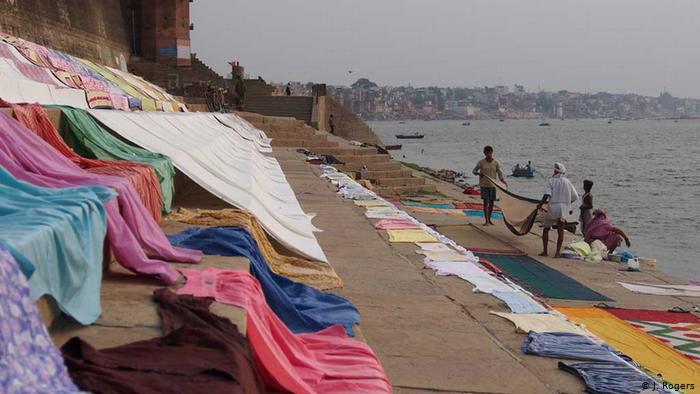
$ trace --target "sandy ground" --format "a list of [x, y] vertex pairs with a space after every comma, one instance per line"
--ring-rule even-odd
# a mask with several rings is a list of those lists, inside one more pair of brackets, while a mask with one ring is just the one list
[[[329, 260], [344, 281], [345, 287], [338, 291], [357, 305], [362, 313], [358, 339], [367, 341], [379, 356], [396, 391], [400, 393], [436, 392], [445, 393], [578, 393], [584, 390], [583, 383], [573, 376], [558, 370], [556, 359], [527, 356], [520, 349], [524, 335], [516, 332], [508, 321], [489, 314], [490, 311], [509, 311], [505, 305], [490, 295], [473, 293], [469, 283], [454, 277], [436, 277], [431, 269], [425, 269], [413, 244], [389, 244], [386, 234], [373, 228], [372, 221], [364, 217], [363, 209], [337, 196], [332, 185], [319, 177], [319, 167], [307, 165], [293, 150], [278, 149], [273, 155], [278, 159], [304, 210], [317, 215], [313, 223], [323, 230], [317, 237]], [[51, 328], [52, 338], [59, 346], [73, 336], [81, 336], [98, 348], [115, 346], [160, 335], [160, 321], [150, 297], [154, 290], [164, 286], [156, 281], [137, 277], [112, 263], [104, 278], [101, 293], [103, 313], [97, 323], [88, 327], [81, 327], [60, 316]], [[647, 268], [637, 273], [624, 272], [619, 265], [607, 262], [596, 264], [544, 258], [543, 262], [616, 301], [615, 306], [666, 309], [674, 306], [689, 307], [693, 304], [691, 299], [642, 295], [627, 291], [615, 282], [623, 280], [659, 283], [682, 283]], [[179, 179], [177, 206], [221, 209], [226, 204]], [[535, 234], [515, 238], [504, 226], [497, 222], [497, 226], [485, 228], [488, 233], [532, 255], [539, 253], [541, 239]], [[248, 271], [249, 262], [242, 258], [207, 256], [202, 265]], [[231, 319], [245, 334], [245, 310], [215, 303], [212, 311]], [[438, 215], [416, 215], [427, 224], [466, 224], [470, 218]], [[456, 187], [435, 181], [441, 193], [454, 198], [467, 199]], [[163, 230], [172, 233], [187, 228], [184, 224], [166, 221]], [[548, 300], [551, 305], [588, 305], [592, 303]]]

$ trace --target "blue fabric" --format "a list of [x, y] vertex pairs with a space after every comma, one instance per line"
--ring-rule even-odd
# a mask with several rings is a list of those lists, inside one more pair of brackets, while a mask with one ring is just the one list
[[446, 209], [454, 209], [454, 206], [451, 204], [437, 204], [423, 203], [411, 201], [402, 201], [401, 204], [407, 206], [425, 207], [429, 208]]
[[0, 166], [0, 246], [10, 252], [28, 278], [32, 296], [35, 300], [46, 294], [54, 298], [60, 309], [82, 324], [92, 324], [100, 315], [99, 293], [102, 274], [103, 249], [106, 232], [106, 213], [103, 203], [117, 196], [112, 190], [100, 186], [51, 189], [38, 187], [16, 179]]
[[359, 323], [359, 311], [349, 300], [334, 294], [321, 292], [302, 283], [296, 282], [272, 272], [263, 257], [253, 236], [245, 229], [233, 227], [223, 227], [201, 228], [193, 227], [168, 237], [173, 245], [200, 250], [207, 255], [242, 256], [250, 260], [251, 274], [257, 278], [262, 287], [268, 304], [278, 317], [295, 333], [315, 332], [337, 324], [343, 325], [349, 335], [353, 335], [352, 325]]
[[627, 250], [626, 250], [615, 253], [620, 257], [622, 262], [629, 262], [627, 261], [634, 258], [634, 254]]
[[[466, 216], [479, 217], [484, 217], [484, 215], [483, 211], [479, 210], [465, 210], [463, 211]], [[492, 219], [503, 219], [504, 217], [502, 213], [498, 212], [492, 212]]]
[[505, 302], [513, 313], [548, 313], [548, 310], [532, 299], [519, 292], [506, 292], [495, 290], [492, 293], [495, 297]]
[[54, 345], [31, 297], [26, 280], [14, 258], [5, 250], [0, 249], [0, 342], [0, 393], [76, 393], [80, 392], [70, 379], [62, 357]]
[[530, 332], [522, 344], [523, 353], [547, 357], [587, 361], [596, 361], [621, 362], [619, 355], [613, 348], [606, 344], [597, 343], [585, 336], [571, 333], [562, 333], [550, 332], [544, 333]]
[[609, 362], [597, 362], [570, 364], [559, 362], [557, 366], [561, 369], [576, 375], [583, 379], [586, 386], [586, 392], [594, 394], [637, 394], [647, 389], [651, 389], [659, 393], [669, 394], [675, 392], [663, 388], [661, 384], [626, 363], [622, 362], [613, 363]]

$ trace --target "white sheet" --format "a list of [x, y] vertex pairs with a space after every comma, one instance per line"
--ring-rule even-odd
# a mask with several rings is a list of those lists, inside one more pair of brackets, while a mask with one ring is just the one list
[[277, 161], [262, 154], [255, 145], [218, 121], [210, 113], [170, 113], [148, 112], [129, 113], [105, 110], [90, 110], [91, 114], [107, 127], [126, 139], [146, 149], [169, 156], [177, 168], [205, 189], [223, 200], [256, 216], [266, 230], [284, 246], [304, 256], [322, 261], [328, 261], [313, 233], [318, 230], [312, 225], [310, 216], [303, 212]]
[[637, 283], [633, 284], [631, 283], [617, 282], [622, 286], [631, 291], [646, 294], [676, 296], [700, 297], [700, 286], [688, 285], [661, 285]]
[[506, 292], [511, 292], [515, 290], [483, 270], [473, 263], [469, 262], [442, 262], [430, 261], [426, 259], [424, 262], [425, 265], [435, 270], [437, 275], [444, 276], [454, 275], [475, 285], [474, 292], [491, 293], [496, 290]]
[[237, 115], [228, 113], [230, 114], [214, 114], [215, 118], [226, 126], [231, 128], [239, 134], [243, 138], [254, 142], [257, 146], [259, 151], [265, 153], [273, 152], [270, 144], [271, 140], [260, 130], [255, 128], [254, 126]]

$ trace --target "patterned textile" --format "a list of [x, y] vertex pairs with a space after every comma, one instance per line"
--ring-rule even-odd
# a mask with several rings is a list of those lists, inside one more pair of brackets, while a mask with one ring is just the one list
[[610, 308], [606, 310], [616, 316], [628, 322], [633, 326], [650, 334], [682, 353], [696, 362], [700, 363], [700, 319], [691, 313], [681, 313], [661, 311], [629, 309]]
[[75, 393], [79, 392], [68, 376], [62, 357], [54, 346], [35, 305], [30, 296], [28, 285], [15, 260], [8, 252], [0, 249], [0, 317], [0, 387], [0, 392], [8, 394], [31, 393]]

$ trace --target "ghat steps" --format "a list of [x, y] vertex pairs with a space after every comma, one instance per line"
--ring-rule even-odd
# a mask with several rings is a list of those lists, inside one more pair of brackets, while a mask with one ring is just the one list
[[387, 154], [379, 154], [376, 148], [370, 147], [358, 147], [341, 138], [315, 129], [309, 126], [303, 121], [289, 117], [278, 117], [262, 115], [258, 113], [240, 112], [241, 116], [263, 131], [271, 138], [273, 147], [300, 148], [305, 148], [319, 155], [332, 155], [346, 164], [334, 165], [337, 169], [350, 174], [357, 178], [369, 180], [380, 195], [387, 197], [392, 197], [403, 194], [418, 193], [432, 193], [436, 191], [434, 185], [427, 185], [424, 178], [413, 177], [411, 171], [404, 168]]

